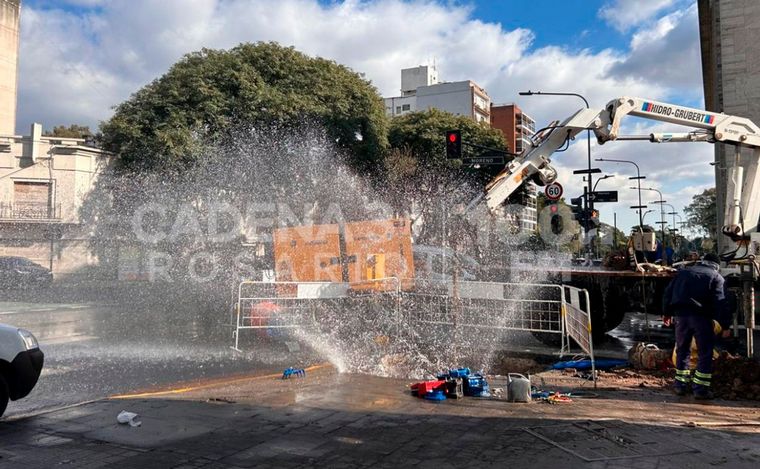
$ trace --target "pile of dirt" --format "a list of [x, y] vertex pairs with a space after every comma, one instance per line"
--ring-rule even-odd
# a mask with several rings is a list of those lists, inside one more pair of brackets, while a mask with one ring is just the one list
[[673, 372], [670, 370], [633, 370], [629, 368], [618, 368], [598, 372], [598, 383], [607, 386], [611, 386], [625, 388], [667, 388], [672, 380]]
[[501, 375], [506, 375], [509, 373], [520, 373], [525, 375], [538, 373], [546, 370], [547, 365], [538, 362], [533, 358], [516, 356], [504, 351], [498, 351], [493, 356], [488, 371], [490, 374]]
[[721, 352], [720, 356], [713, 361], [713, 390], [718, 397], [731, 400], [741, 399], [754, 400], [760, 400], [760, 364], [755, 360], [737, 356], [733, 356], [726, 352]]

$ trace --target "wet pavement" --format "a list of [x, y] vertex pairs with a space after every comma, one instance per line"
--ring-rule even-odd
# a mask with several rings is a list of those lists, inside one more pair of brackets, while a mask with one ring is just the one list
[[[211, 318], [185, 317], [157, 309], [131, 307], [107, 302], [0, 302], [0, 321], [29, 329], [38, 337], [46, 357], [43, 373], [37, 386], [28, 397], [10, 404], [6, 414], [11, 417], [115, 395], [172, 386], [177, 383], [200, 382], [230, 375], [272, 373], [294, 365], [305, 366], [326, 360], [326, 356], [312, 351], [303, 345], [296, 351], [277, 341], [262, 343], [249, 340], [242, 353], [232, 350], [232, 329], [223, 325], [228, 320], [224, 310]], [[673, 347], [672, 331], [662, 327], [658, 317], [629, 314], [621, 325], [602, 343], [594, 344], [597, 357], [626, 358], [629, 347], [638, 340], [648, 340], [664, 348]], [[509, 334], [498, 349], [511, 354], [539, 358], [540, 363], [548, 363], [558, 359], [559, 346], [542, 344], [529, 333]]]
[[180, 319], [166, 320], [164, 313], [152, 314], [109, 303], [48, 303], [0, 302], [0, 322], [26, 328], [35, 334], [45, 355], [45, 364], [38, 384], [28, 397], [8, 404], [6, 418], [105, 397], [110, 395], [170, 385], [179, 382], [204, 380], [222, 376], [251, 373], [264, 373], [282, 369], [295, 359], [300, 363], [310, 363], [308, 351], [291, 353], [283, 344], [248, 349], [242, 354], [231, 349], [231, 329], [219, 325], [219, 321], [204, 324]]
[[[36, 335], [45, 354], [45, 365], [39, 383], [28, 397], [10, 404], [6, 416], [12, 416], [102, 398], [107, 396], [170, 385], [176, 383], [244, 373], [268, 373], [295, 364], [304, 366], [326, 359], [306, 349], [294, 352], [281, 342], [249, 342], [242, 353], [232, 350], [232, 329], [222, 325], [226, 317], [203, 321], [195, 319], [187, 320], [179, 316], [127, 307], [122, 304], [82, 302], [55, 303], [33, 302], [0, 302], [0, 321], [29, 329]], [[535, 356], [556, 357], [560, 348], [543, 344], [528, 333], [515, 333], [503, 341], [503, 350]], [[599, 356], [624, 357], [630, 340], [611, 340], [597, 347]]]
[[[578, 399], [562, 406], [543, 403], [514, 404], [502, 400], [466, 399], [436, 403], [410, 396], [407, 381], [338, 373], [328, 368], [308, 370], [305, 378], [284, 380], [271, 376], [230, 382], [173, 393], [165, 392], [150, 397], [104, 400], [19, 420], [0, 422], [0, 465], [5, 468], [69, 466], [74, 467], [122, 467], [126, 468], [177, 467], [231, 468], [242, 467], [419, 467], [423, 468], [480, 467], [548, 468], [552, 467], [635, 468], [704, 467], [754, 468], [760, 464], [759, 408], [753, 404], [717, 402], [702, 405], [655, 389], [616, 391], [599, 389], [597, 399]], [[116, 416], [122, 409], [139, 413], [143, 425], [134, 428], [116, 423]]]

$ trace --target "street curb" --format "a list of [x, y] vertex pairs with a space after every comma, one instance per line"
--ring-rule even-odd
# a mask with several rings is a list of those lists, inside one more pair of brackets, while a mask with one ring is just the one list
[[[191, 385], [184, 385], [177, 383], [182, 387], [174, 387], [170, 389], [124, 394], [111, 395], [107, 399], [115, 400], [162, 396], [168, 395], [179, 394], [198, 390], [231, 385], [239, 382], [255, 380], [280, 378], [282, 373], [274, 373], [265, 375], [253, 375], [239, 376], [232, 378], [214, 380], [205, 384]], [[322, 363], [305, 368], [306, 373], [332, 367], [331, 363]]]
[[15, 415], [0, 420], [0, 423], [7, 422], [11, 422], [23, 420], [51, 413], [69, 409], [93, 403], [104, 401], [109, 399], [107, 396], [102, 398], [94, 399], [77, 403], [65, 405], [60, 407], [56, 407], [48, 409]]

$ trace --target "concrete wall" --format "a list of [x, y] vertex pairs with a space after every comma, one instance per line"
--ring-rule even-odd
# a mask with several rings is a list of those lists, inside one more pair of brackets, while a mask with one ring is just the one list
[[411, 96], [406, 96], [385, 98], [385, 105], [386, 115], [393, 117], [416, 111], [417, 109], [417, 97], [413, 95]]
[[[705, 100], [707, 109], [711, 111], [739, 115], [760, 123], [760, 0], [699, 0], [699, 8]], [[716, 185], [718, 196], [718, 227], [723, 225], [723, 211], [725, 196], [726, 169], [733, 158], [733, 148], [718, 144], [716, 148]], [[744, 164], [751, 157], [747, 154], [742, 157]], [[722, 248], [722, 237], [718, 237]]]
[[414, 94], [419, 87], [433, 85], [438, 83], [438, 74], [436, 68], [432, 66], [419, 66], [414, 68], [402, 69], [401, 72], [401, 92], [403, 97], [409, 94]]
[[472, 92], [468, 81], [445, 83], [430, 86], [420, 87], [417, 91], [417, 106], [419, 110], [423, 110], [434, 108], [446, 111], [456, 115], [461, 115], [469, 117], [473, 117], [473, 101]]
[[17, 67], [18, 61], [20, 0], [0, 0], [0, 135], [15, 133], [15, 128], [17, 97]]

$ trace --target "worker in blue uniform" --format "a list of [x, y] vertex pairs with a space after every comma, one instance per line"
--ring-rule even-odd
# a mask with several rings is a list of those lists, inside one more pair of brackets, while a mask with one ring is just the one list
[[[696, 399], [711, 399], [713, 395], [711, 389], [713, 347], [715, 339], [712, 320], [717, 320], [727, 335], [729, 320], [724, 288], [724, 279], [719, 272], [719, 257], [714, 254], [707, 254], [695, 264], [681, 269], [665, 290], [663, 301], [663, 309], [668, 316], [674, 316], [676, 339], [676, 373], [674, 387], [675, 393], [682, 396], [692, 390]], [[693, 376], [689, 368], [692, 338], [696, 340], [698, 355], [697, 366]]]

